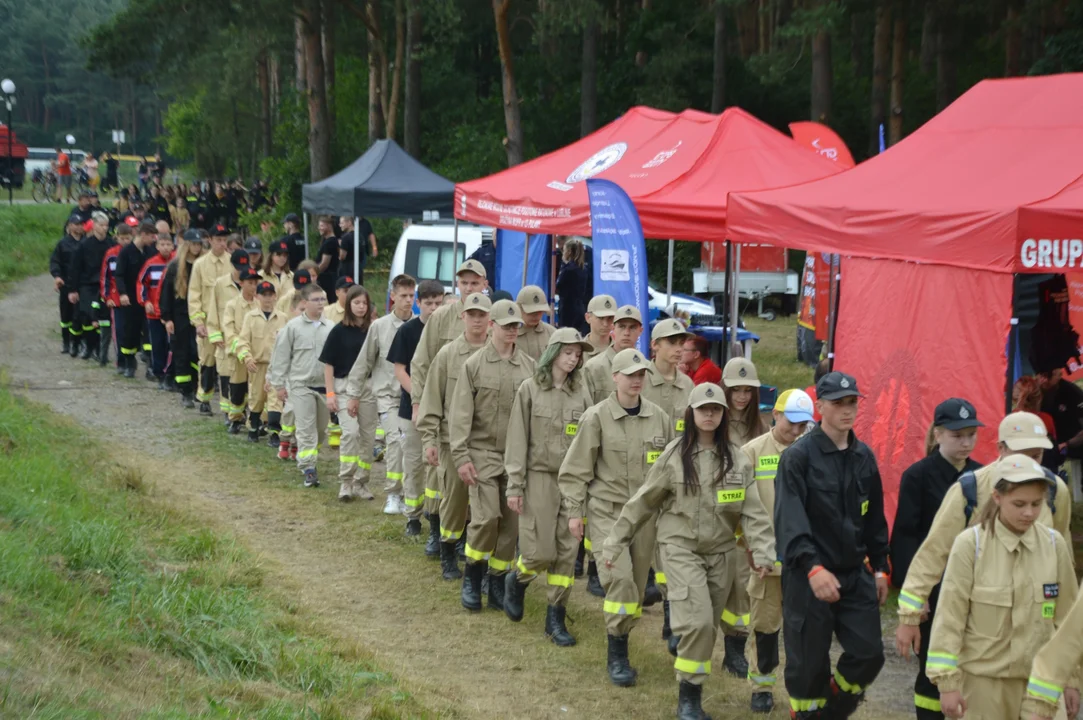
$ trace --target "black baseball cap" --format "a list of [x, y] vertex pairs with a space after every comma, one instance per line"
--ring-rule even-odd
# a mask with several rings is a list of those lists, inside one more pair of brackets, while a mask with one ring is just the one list
[[268, 254], [281, 253], [288, 254], [290, 250], [288, 241], [280, 239], [280, 240], [273, 242], [268, 249]]
[[240, 270], [239, 277], [239, 281], [254, 280], [259, 280], [260, 277], [258, 273], [254, 268], [249, 267], [245, 267]]
[[959, 430], [969, 428], [984, 427], [984, 424], [978, 421], [976, 408], [965, 399], [955, 398], [950, 398], [941, 403], [935, 408], [934, 419], [934, 425], [950, 430]]
[[292, 222], [296, 224], [301, 224], [301, 220], [297, 214], [291, 212], [286, 215], [283, 220], [283, 223], [288, 222]]
[[213, 230], [213, 236], [218, 237], [222, 237], [227, 236], [231, 234], [229, 228], [222, 224], [216, 224]]
[[841, 372], [833, 371], [824, 376], [816, 384], [817, 399], [831, 401], [849, 397], [865, 397], [858, 391], [857, 380], [851, 376]]
[[255, 237], [250, 237], [244, 241], [244, 251], [251, 253], [262, 253], [262, 245], [259, 239]]
[[341, 276], [337, 281], [335, 287], [336, 290], [341, 289], [347, 289], [353, 287], [355, 284], [351, 276]]
[[311, 274], [308, 270], [303, 270], [299, 269], [294, 273], [293, 282], [294, 288], [299, 291], [306, 286], [311, 285], [313, 280]]
[[247, 252], [242, 249], [237, 249], [232, 252], [230, 258], [232, 264], [235, 269], [239, 269], [250, 268], [250, 260]]
[[261, 295], [270, 294], [277, 294], [277, 290], [274, 284], [268, 281], [262, 281], [257, 286], [256, 293]]
[[186, 230], [183, 234], [183, 239], [188, 242], [201, 242], [203, 236], [200, 230], [193, 228]]

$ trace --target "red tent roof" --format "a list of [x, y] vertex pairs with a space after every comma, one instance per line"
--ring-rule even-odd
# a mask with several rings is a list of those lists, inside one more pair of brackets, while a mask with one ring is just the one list
[[1025, 271], [1017, 246], [1017, 218], [1020, 207], [1049, 198], [1075, 183], [1083, 172], [1083, 73], [982, 81], [901, 143], [845, 173], [797, 187], [753, 193], [735, 192], [728, 197], [729, 237], [734, 240], [864, 256], [920, 261], [1004, 272]]
[[717, 115], [688, 110], [678, 114], [636, 106], [620, 118], [575, 143], [495, 175], [458, 184], [455, 190], [455, 213], [458, 218], [499, 227], [541, 233], [590, 235], [590, 212], [585, 182], [591, 176], [617, 182], [631, 197], [638, 210], [646, 237], [704, 241], [725, 239], [727, 193], [732, 190], [748, 190], [792, 185], [842, 172], [838, 166], [736, 107]]
[[[1018, 239], [1021, 244], [1029, 239], [1038, 242], [1045, 240], [1074, 242], [1078, 244], [1083, 236], [1083, 173], [1074, 182], [1052, 197], [1020, 208], [1018, 216]], [[1082, 264], [1077, 256], [1074, 260], [1074, 267], [1079, 268]], [[1083, 243], [1078, 246], [1083, 253]]]

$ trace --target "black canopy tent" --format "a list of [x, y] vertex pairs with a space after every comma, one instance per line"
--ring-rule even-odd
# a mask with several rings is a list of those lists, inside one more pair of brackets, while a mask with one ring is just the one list
[[360, 237], [356, 220], [360, 216], [422, 219], [424, 211], [438, 211], [446, 216], [452, 214], [454, 183], [428, 169], [407, 153], [394, 140], [385, 139], [377, 141], [360, 157], [338, 173], [318, 182], [302, 185], [302, 203], [305, 220], [305, 236], [307, 241], [307, 213], [355, 217], [354, 273], [358, 274]]

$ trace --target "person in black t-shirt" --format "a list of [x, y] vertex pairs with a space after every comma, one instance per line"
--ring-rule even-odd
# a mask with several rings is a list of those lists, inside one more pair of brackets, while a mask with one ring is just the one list
[[1041, 410], [1052, 416], [1059, 450], [1070, 460], [1083, 460], [1083, 389], [1073, 383], [1063, 379], [1063, 370], [1058, 369], [1052, 371], [1038, 374], [1038, 380], [1043, 393]]
[[342, 216], [340, 220], [340, 230], [339, 275], [345, 275], [356, 276], [357, 282], [363, 284], [363, 275], [369, 253], [375, 258], [378, 254], [377, 241], [371, 224], [364, 218], [359, 218], [357, 229], [358, 244], [360, 249], [360, 255], [358, 265], [358, 272], [354, 274], [354, 221], [352, 217]]
[[299, 264], [306, 259], [306, 240], [304, 236], [301, 232], [301, 219], [294, 213], [290, 213], [285, 216], [283, 222], [284, 228], [287, 235], [284, 239], [288, 242], [290, 250], [289, 255], [289, 265], [291, 272], [295, 272]]
[[404, 494], [408, 497], [419, 497], [424, 486], [424, 511], [429, 520], [430, 530], [424, 553], [430, 557], [439, 557], [440, 549], [439, 508], [440, 496], [437, 486], [436, 469], [423, 460], [421, 437], [416, 429], [417, 407], [411, 403], [411, 386], [410, 366], [425, 324], [434, 311], [443, 305], [444, 286], [437, 280], [423, 280], [418, 287], [418, 303], [421, 315], [404, 323], [397, 331], [387, 355], [387, 360], [393, 364], [395, 375], [401, 386], [401, 394], [398, 416], [403, 421], [400, 425], [404, 432]]
[[339, 257], [340, 253], [339, 238], [335, 236], [333, 220], [330, 216], [321, 216], [318, 221], [318, 229], [321, 240], [320, 248], [317, 256], [318, 266], [317, 282], [325, 291], [329, 298], [334, 296], [336, 283], [340, 275], [339, 270]]

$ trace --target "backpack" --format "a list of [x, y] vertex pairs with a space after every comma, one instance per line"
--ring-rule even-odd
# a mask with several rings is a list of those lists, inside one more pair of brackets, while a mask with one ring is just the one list
[[[978, 502], [977, 497], [976, 477], [973, 471], [968, 471], [959, 477], [958, 481], [966, 503], [964, 511], [967, 526], [969, 526], [973, 514]], [[1047, 468], [1042, 468], [1046, 476], [1053, 484], [1053, 490], [1047, 494], [1047, 503], [1054, 517], [1056, 513], [1056, 495], [1058, 487], [1056, 483], [1057, 476]]]

